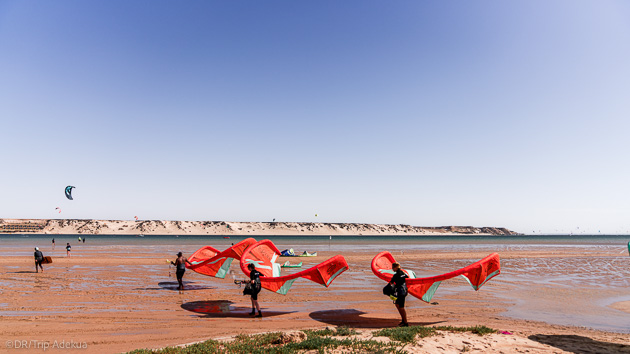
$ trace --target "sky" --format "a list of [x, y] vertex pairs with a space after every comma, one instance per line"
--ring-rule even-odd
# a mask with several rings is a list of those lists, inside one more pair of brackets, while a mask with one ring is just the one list
[[[630, 233], [630, 3], [623, 1], [398, 1], [76, 1], [60, 0], [52, 2], [0, 0], [0, 183], [5, 187], [0, 197], [0, 218], [168, 219], [177, 220], [278, 221], [376, 223], [427, 226], [460, 225], [505, 227], [523, 233]], [[67, 185], [76, 186], [72, 202], [62, 192]]]

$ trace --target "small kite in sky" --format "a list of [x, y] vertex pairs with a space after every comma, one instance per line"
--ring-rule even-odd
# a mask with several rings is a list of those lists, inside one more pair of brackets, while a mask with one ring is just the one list
[[71, 186], [67, 186], [65, 189], [65, 195], [69, 200], [73, 200], [72, 193], [72, 189], [77, 187]]

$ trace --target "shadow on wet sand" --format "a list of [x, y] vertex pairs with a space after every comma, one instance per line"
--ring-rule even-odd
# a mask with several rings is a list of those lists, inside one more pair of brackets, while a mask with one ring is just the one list
[[[314, 320], [337, 326], [346, 326], [354, 328], [374, 328], [395, 327], [400, 323], [400, 319], [389, 319], [364, 316], [367, 313], [353, 309], [338, 309], [336, 310], [328, 310], [312, 312], [308, 315]], [[419, 322], [409, 321], [409, 325], [424, 326], [438, 324], [446, 321], [428, 322]]]
[[[240, 307], [232, 306], [233, 302], [226, 300], [215, 300], [211, 301], [197, 301], [185, 303], [181, 305], [182, 308], [188, 311], [194, 312], [206, 318], [254, 318], [248, 314], [252, 310], [248, 307]], [[272, 317], [292, 313], [297, 311], [267, 311], [263, 306], [262, 309], [263, 317]]]
[[630, 345], [626, 345], [617, 343], [605, 342], [594, 340], [588, 337], [576, 335], [548, 335], [538, 334], [527, 337], [531, 340], [558, 348], [564, 351], [575, 353], [630, 353]]
[[[133, 290], [167, 290], [178, 291], [178, 286], [179, 286], [178, 282], [161, 282], [157, 284], [159, 287], [136, 288]], [[215, 289], [214, 287], [205, 285], [197, 284], [190, 282], [184, 281], [184, 291], [207, 290], [211, 289]]]

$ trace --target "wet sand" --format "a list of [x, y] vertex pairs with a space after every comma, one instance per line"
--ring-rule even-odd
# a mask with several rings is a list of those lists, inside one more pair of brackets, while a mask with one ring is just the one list
[[[370, 261], [376, 253], [371, 247], [352, 245], [341, 247], [350, 267], [328, 289], [303, 279], [297, 281], [286, 297], [264, 291], [259, 296], [265, 317], [260, 319], [249, 318], [250, 302], [232, 280], [244, 278], [235, 262], [231, 268], [234, 274], [222, 279], [210, 278], [187, 270], [185, 277], [187, 291], [179, 292], [173, 268], [166, 265], [165, 258], [173, 259], [174, 250], [181, 249], [189, 256], [198, 246], [161, 245], [153, 247], [129, 245], [123, 247], [74, 245], [72, 258], [67, 258], [59, 245], [53, 254], [54, 263], [45, 267], [45, 273], [34, 273], [33, 257], [24, 255], [0, 258], [0, 328], [4, 339], [15, 345], [16, 341], [71, 342], [86, 346], [90, 352], [115, 353], [141, 348], [158, 348], [247, 333], [285, 331], [343, 325], [364, 330], [396, 326], [400, 320], [394, 306], [380, 293], [384, 284], [371, 273]], [[590, 349], [596, 352], [630, 352], [630, 282], [630, 257], [619, 253], [615, 247], [548, 246], [543, 248], [521, 246], [497, 247], [488, 244], [463, 251], [457, 248], [437, 246], [429, 249], [402, 247], [392, 252], [404, 267], [415, 270], [421, 276], [438, 274], [464, 266], [487, 255], [498, 247], [502, 260], [502, 273], [476, 292], [461, 278], [443, 282], [433, 299], [439, 305], [430, 305], [412, 297], [408, 298], [407, 309], [411, 325], [486, 326], [514, 334], [480, 338], [473, 335], [449, 335], [424, 341], [426, 352], [454, 350], [460, 341], [479, 344], [479, 350], [501, 349], [508, 352], [528, 349], [539, 352], [571, 352], [577, 348]], [[304, 269], [338, 253], [328, 251], [325, 245], [297, 246], [296, 251], [318, 251], [318, 258], [280, 258], [294, 263], [304, 261]], [[10, 352], [5, 343], [0, 343], [0, 352]], [[228, 242], [216, 248], [226, 249]], [[43, 249], [45, 255], [51, 255], [50, 250]]]

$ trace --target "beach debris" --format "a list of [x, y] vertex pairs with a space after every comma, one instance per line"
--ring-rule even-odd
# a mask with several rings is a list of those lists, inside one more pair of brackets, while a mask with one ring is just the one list
[[508, 331], [499, 331], [500, 334], [509, 335], [511, 335], [514, 334]]
[[[447, 273], [440, 275], [429, 277], [418, 278], [415, 273], [411, 270], [402, 269], [409, 277], [406, 282], [408, 293], [425, 302], [430, 303], [432, 298], [441, 282], [461, 275], [472, 286], [474, 290], [477, 290], [490, 279], [500, 274], [500, 259], [498, 253], [493, 253], [483, 259], [463, 268]], [[385, 251], [378, 254], [373, 258], [371, 266], [373, 273], [381, 279], [389, 283], [393, 276], [392, 264], [396, 262], [394, 258], [390, 252]]]
[[65, 195], [69, 200], [73, 200], [72, 193], [72, 189], [77, 187], [71, 186], [67, 186], [65, 189]]

